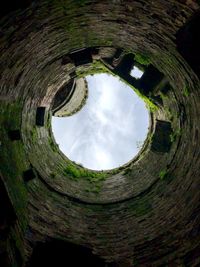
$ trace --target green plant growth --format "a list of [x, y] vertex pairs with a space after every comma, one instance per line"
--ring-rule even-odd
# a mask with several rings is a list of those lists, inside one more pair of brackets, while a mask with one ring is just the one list
[[85, 190], [85, 192], [89, 193], [93, 193], [98, 194], [101, 190], [102, 186], [102, 182], [97, 182], [94, 184], [90, 184]]
[[159, 94], [160, 96], [163, 101], [167, 99], [169, 97], [167, 95], [160, 91]]
[[108, 173], [103, 172], [97, 172], [86, 169], [82, 167], [71, 162], [68, 162], [66, 167], [63, 171], [65, 176], [66, 176], [70, 179], [77, 181], [81, 179], [87, 180], [89, 183], [89, 184], [85, 191], [89, 193], [98, 193], [101, 191], [102, 183], [108, 176]]
[[103, 172], [97, 172], [89, 170], [74, 164], [72, 162], [68, 162], [66, 167], [64, 170], [64, 174], [70, 178], [74, 179], [75, 180], [79, 180], [77, 179], [83, 178], [87, 180], [92, 183], [98, 182], [100, 181], [104, 181], [108, 175], [109, 174], [107, 174]]
[[54, 152], [58, 152], [59, 150], [59, 149], [58, 145], [54, 142], [52, 138], [50, 137], [48, 141], [49, 141], [49, 144], [52, 149]]
[[87, 76], [89, 75], [93, 75], [103, 73], [108, 73], [112, 74], [112, 73], [102, 62], [98, 60], [94, 60], [92, 64], [91, 65], [87, 67], [83, 66], [83, 67], [81, 66], [77, 68], [76, 73], [78, 78], [82, 78]]
[[174, 117], [172, 111], [167, 107], [165, 107], [165, 111], [169, 120], [172, 121]]
[[32, 141], [35, 141], [37, 138], [37, 131], [36, 127], [34, 127], [30, 130]]
[[175, 142], [175, 141], [181, 134], [181, 129], [179, 129], [170, 134], [170, 139], [171, 143]]
[[[163, 184], [167, 184], [171, 182], [171, 181], [175, 179], [175, 177], [168, 171], [170, 170], [166, 168], [166, 169], [161, 170], [159, 174], [159, 176], [160, 180], [164, 183]], [[164, 188], [162, 184], [160, 186], [161, 186], [160, 191], [165, 190], [165, 186]]]
[[117, 77], [120, 78], [121, 81], [126, 84], [131, 88], [132, 88], [137, 95], [145, 102], [146, 106], [151, 112], [155, 112], [158, 108], [147, 96], [143, 95], [140, 91], [130, 84], [125, 80], [123, 78], [119, 77], [106, 67], [101, 61], [97, 60], [96, 60], [88, 67], [79, 67], [76, 72], [76, 73], [79, 79], [88, 75], [92, 75], [100, 73], [107, 73]]
[[25, 230], [27, 225], [27, 212], [26, 208], [27, 202], [27, 191], [23, 181], [23, 173], [29, 166], [29, 165], [22, 141], [11, 141], [8, 137], [8, 131], [22, 128], [21, 127], [21, 121], [22, 105], [16, 102], [12, 104], [6, 104], [2, 102], [0, 104], [0, 134], [1, 138], [0, 157], [0, 171], [5, 182], [5, 185], [8, 190], [9, 195], [13, 204], [15, 211], [19, 220], [22, 230]]
[[191, 94], [190, 93], [188, 86], [185, 86], [183, 90], [183, 93], [185, 97], [187, 97]]
[[51, 128], [51, 119], [52, 115], [50, 111], [48, 114], [47, 122], [46, 126], [48, 130], [49, 129]]
[[132, 171], [133, 170], [129, 167], [130, 168], [126, 168], [124, 171], [124, 175], [130, 175]]
[[121, 80], [125, 83], [131, 88], [132, 88], [137, 95], [145, 102], [147, 109], [148, 109], [152, 112], [154, 113], [155, 112], [159, 109], [158, 108], [147, 96], [143, 95], [140, 91], [130, 84], [125, 80], [121, 78], [119, 79]]
[[168, 175], [168, 170], [166, 169], [162, 169], [164, 170], [161, 170], [159, 174], [159, 178], [162, 180], [166, 178]]
[[134, 60], [140, 64], [143, 65], [147, 66], [148, 65], [151, 63], [148, 57], [144, 55], [139, 54], [135, 54]]

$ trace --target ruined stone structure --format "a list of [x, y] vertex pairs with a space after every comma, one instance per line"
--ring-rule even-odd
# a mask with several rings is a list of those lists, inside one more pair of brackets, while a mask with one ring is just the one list
[[[18, 1], [14, 3], [10, 0], [5, 7], [1, 8], [0, 33], [1, 68], [0, 99], [0, 266], [24, 267], [49, 266], [63, 266], [62, 260], [66, 261], [66, 266], [143, 267], [181, 266], [194, 267], [200, 266], [200, 119], [200, 33], [200, 8], [199, 1], [191, 0], [132, 0], [64, 0]], [[87, 75], [106, 71], [118, 76], [136, 90], [149, 107], [151, 116], [151, 127], [146, 141], [137, 157], [122, 167], [108, 171], [94, 171], [86, 169], [69, 160], [59, 149], [53, 137], [51, 129], [51, 117], [54, 112], [69, 104], [77, 92], [73, 83]], [[143, 76], [137, 80], [130, 75], [131, 68], [135, 65], [144, 70]], [[79, 101], [72, 113], [77, 111], [85, 102]]]
[[[70, 94], [66, 88], [65, 86], [63, 89], [63, 98], [60, 97], [61, 93], [59, 90], [57, 93], [57, 99], [55, 96], [54, 101], [54, 105], [55, 107], [53, 111], [53, 115], [59, 117], [63, 117], [70, 116], [78, 112], [85, 104], [88, 96], [88, 92], [87, 83], [85, 79], [84, 78], [80, 78], [75, 81], [72, 79], [70, 90]], [[61, 102], [60, 103], [60, 104], [57, 103]]]

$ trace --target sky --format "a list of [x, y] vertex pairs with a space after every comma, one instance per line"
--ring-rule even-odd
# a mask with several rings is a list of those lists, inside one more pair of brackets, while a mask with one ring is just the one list
[[77, 113], [69, 117], [60, 118], [58, 117], [52, 117], [52, 128], [55, 139], [60, 149], [69, 159], [81, 164], [85, 167], [95, 170], [106, 170], [115, 168], [123, 165], [132, 159], [137, 155], [143, 143], [147, 136], [149, 124], [149, 113], [142, 99], [138, 97], [134, 91], [128, 86], [117, 78], [109, 74], [98, 74], [85, 77], [88, 83], [89, 95], [85, 106]]
[[143, 74], [143, 71], [142, 71], [138, 68], [135, 66], [134, 66], [130, 73], [130, 75], [138, 79], [139, 78], [141, 78]]

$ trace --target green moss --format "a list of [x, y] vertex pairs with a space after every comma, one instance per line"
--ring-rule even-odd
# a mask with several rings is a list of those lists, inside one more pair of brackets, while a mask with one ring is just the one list
[[22, 128], [21, 127], [21, 122], [22, 104], [15, 102], [17, 103], [11, 104], [0, 103], [0, 134], [1, 138], [0, 157], [0, 171], [5, 182], [10, 197], [21, 226], [24, 231], [27, 225], [27, 216], [26, 212], [27, 198], [27, 192], [23, 180], [22, 176], [23, 172], [27, 169], [29, 165], [25, 152], [23, 144], [21, 141], [11, 141], [8, 137], [8, 131]]
[[124, 172], [125, 175], [129, 175], [131, 173], [132, 169], [130, 168], [126, 168]]
[[100, 61], [98, 60], [94, 60], [92, 64], [90, 66], [86, 67], [85, 66], [77, 68], [76, 73], [78, 78], [81, 78], [85, 77], [89, 75], [93, 75], [103, 73], [111, 73], [107, 67]]
[[36, 127], [33, 127], [30, 132], [31, 134], [32, 140], [33, 142], [36, 141], [37, 137], [37, 131]]
[[162, 180], [166, 178], [168, 174], [168, 170], [166, 169], [162, 170], [161, 170], [159, 174], [159, 178]]
[[169, 97], [161, 91], [159, 93], [160, 96], [163, 101], [167, 99]]
[[87, 180], [92, 183], [102, 181], [104, 181], [108, 175], [102, 171], [103, 172], [97, 172], [89, 170], [74, 164], [72, 162], [68, 162], [68, 163], [65, 169], [63, 170], [65, 175], [72, 179], [77, 180], [81, 178], [83, 178]]
[[[16, 229], [15, 225], [12, 226], [9, 236], [9, 247], [13, 251], [9, 252], [15, 256], [16, 252], [23, 262], [24, 258], [24, 249], [23, 236], [27, 228], [28, 223], [27, 212], [27, 190], [24, 183], [23, 178], [23, 173], [29, 166], [26, 155], [23, 143], [20, 141], [11, 141], [8, 137], [8, 131], [22, 128], [21, 127], [21, 123], [22, 105], [17, 102], [13, 104], [8, 104], [0, 103], [0, 134], [1, 138], [0, 157], [0, 172], [4, 180], [10, 198], [17, 216], [17, 219], [20, 227]], [[34, 129], [32, 133], [35, 133]]]
[[51, 137], [50, 137], [48, 141], [51, 148], [52, 148], [53, 152], [58, 152], [59, 150], [59, 146], [55, 143]]
[[140, 91], [130, 84], [125, 80], [121, 78], [119, 79], [121, 80], [131, 88], [132, 88], [137, 95], [145, 102], [147, 109], [148, 109], [152, 112], [154, 113], [155, 112], [159, 109], [158, 108], [147, 96], [143, 95]]
[[[163, 186], [166, 186], [164, 185], [168, 184], [176, 178], [170, 173], [168, 169], [163, 169], [165, 170], [162, 170], [159, 174], [160, 179], [163, 184]], [[164, 188], [166, 187], [162, 187]]]
[[103, 172], [97, 172], [90, 170], [84, 168], [79, 165], [69, 161], [66, 167], [63, 171], [64, 175], [68, 178], [74, 181], [79, 181], [82, 179], [89, 182], [89, 184], [87, 184], [85, 191], [89, 193], [99, 193], [101, 190], [103, 181], [108, 177], [108, 173]]
[[102, 183], [98, 182], [94, 183], [96, 184], [90, 184], [90, 185], [86, 190], [85, 188], [85, 192], [90, 193], [98, 194], [101, 190], [102, 186]]
[[181, 134], [181, 129], [178, 129], [171, 134], [170, 135], [170, 139], [171, 143], [175, 142], [175, 141]]
[[94, 75], [100, 73], [107, 73], [117, 77], [120, 78], [121, 81], [126, 84], [131, 88], [132, 88], [137, 95], [145, 102], [146, 106], [151, 112], [155, 112], [158, 108], [148, 97], [144, 95], [137, 89], [122, 78], [116, 75], [104, 65], [101, 61], [97, 60], [96, 60], [88, 67], [79, 67], [76, 72], [76, 73], [79, 79], [88, 75]]
[[47, 124], [46, 125], [47, 129], [50, 129], [51, 127], [51, 119], [52, 115], [50, 111], [48, 113]]
[[135, 54], [134, 60], [140, 64], [143, 65], [147, 66], [148, 65], [151, 63], [149, 58], [147, 56], [139, 54]]
[[185, 86], [183, 90], [183, 93], [185, 97], [187, 97], [191, 94], [190, 93], [188, 86]]
[[136, 201], [136, 202], [132, 204], [131, 203], [129, 207], [134, 213], [137, 217], [143, 216], [152, 211], [152, 206], [150, 202], [146, 200], [140, 200]]
[[174, 117], [172, 111], [167, 107], [165, 107], [165, 111], [167, 115], [167, 117], [168, 117], [170, 121], [172, 121]]

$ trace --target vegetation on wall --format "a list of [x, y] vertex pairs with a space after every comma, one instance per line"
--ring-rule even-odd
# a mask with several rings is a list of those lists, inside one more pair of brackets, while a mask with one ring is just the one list
[[87, 192], [98, 193], [101, 191], [102, 183], [108, 176], [108, 174], [102, 171], [93, 171], [80, 166], [81, 165], [76, 164], [72, 162], [68, 161], [66, 166], [63, 171], [66, 177], [75, 181], [80, 181], [80, 178], [89, 182], [89, 184], [85, 191]]
[[146, 66], [150, 64], [150, 60], [147, 56], [139, 54], [135, 54], [134, 60], [139, 63], [139, 64], [144, 65]]
[[175, 142], [175, 141], [179, 136], [180, 138], [181, 133], [181, 129], [178, 129], [174, 131], [172, 132], [174, 133], [170, 134], [170, 139], [171, 143]]
[[94, 60], [91, 65], [85, 66], [81, 66], [77, 67], [76, 71], [77, 77], [78, 78], [83, 78], [89, 75], [93, 75], [102, 73], [106, 73], [111, 74], [113, 75], [111, 71], [99, 60]]
[[0, 106], [0, 126], [1, 124], [0, 132], [1, 140], [0, 163], [0, 171], [6, 182], [6, 187], [8, 188], [10, 197], [11, 197], [13, 204], [15, 210], [20, 219], [21, 224], [24, 230], [26, 227], [26, 212], [27, 194], [25, 186], [23, 182], [22, 174], [27, 168], [27, 160], [24, 149], [22, 141], [13, 141], [8, 138], [8, 131], [13, 130], [20, 129], [21, 125], [21, 112], [22, 106], [18, 103], [9, 104], [1, 103]]
[[110, 75], [116, 76], [124, 83], [128, 85], [129, 87], [133, 89], [136, 94], [145, 102], [146, 106], [151, 112], [155, 112], [158, 108], [157, 107], [148, 97], [144, 95], [137, 89], [132, 85], [130, 84], [124, 79], [120, 77], [115, 74], [99, 60], [94, 60], [92, 64], [88, 66], [82, 66], [77, 68], [76, 73], [78, 78], [80, 78], [85, 77], [89, 75], [93, 75], [103, 73], [112, 74]]
[[108, 175], [102, 171], [103, 172], [98, 171], [100, 172], [95, 171], [95, 172], [85, 168], [81, 167], [77, 164], [76, 165], [72, 162], [68, 162], [66, 167], [64, 170], [64, 174], [68, 176], [69, 178], [74, 179], [76, 180], [80, 178], [84, 178], [89, 181], [92, 182], [103, 181]]
[[11, 140], [8, 135], [8, 131], [17, 130], [21, 128], [21, 122], [22, 106], [20, 103], [16, 103], [8, 104], [1, 102], [0, 105], [0, 140], [1, 138], [0, 147], [0, 173], [2, 177], [4, 183], [7, 190], [17, 218], [15, 223], [11, 226], [7, 243], [7, 245], [10, 249], [10, 255], [13, 266], [19, 266], [15, 260], [16, 254], [22, 263], [25, 260], [24, 243], [23, 235], [27, 229], [28, 222], [27, 211], [27, 191], [23, 179], [23, 173], [28, 167], [28, 163], [23, 144], [21, 140]]
[[168, 170], [166, 169], [162, 169], [164, 170], [161, 170], [159, 174], [159, 178], [162, 180], [167, 177], [168, 173]]
[[146, 106], [146, 108], [150, 110], [152, 112], [154, 112], [158, 110], [158, 108], [147, 96], [143, 95], [140, 91], [130, 84], [123, 79], [121, 79], [121, 80], [134, 90], [135, 93], [145, 102]]
[[185, 86], [183, 90], [183, 93], [185, 97], [188, 97], [190, 93], [188, 86]]

